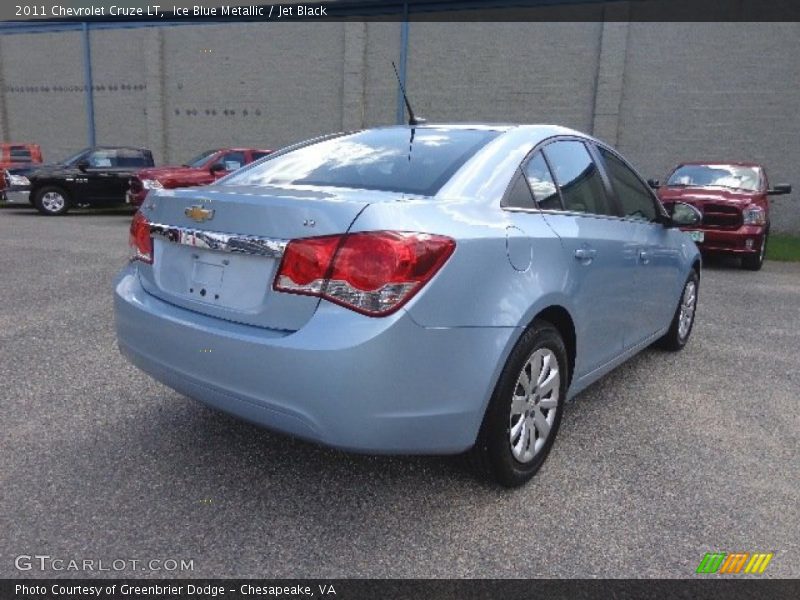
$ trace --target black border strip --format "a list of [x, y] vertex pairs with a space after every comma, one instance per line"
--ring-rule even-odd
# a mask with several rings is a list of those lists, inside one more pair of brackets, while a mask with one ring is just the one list
[[[285, 600], [422, 600], [430, 599], [493, 600], [504, 598], [519, 600], [535, 599], [564, 600], [690, 599], [695, 600], [760, 600], [767, 598], [772, 600], [795, 599], [800, 597], [800, 580], [760, 579], [747, 576], [725, 579], [712, 575], [696, 579], [674, 580], [588, 579], [572, 580], [459, 580], [335, 579], [321, 580], [185, 579], [161, 580], [133, 579], [98, 579], [0, 580], [0, 596], [3, 600], [18, 599], [54, 600], [92, 598], [103, 600], [124, 600], [223, 598], [232, 600], [278, 598]], [[123, 593], [124, 587], [161, 586], [155, 593]], [[284, 588], [281, 594], [266, 593], [270, 586]], [[260, 592], [242, 593], [242, 587], [259, 588]], [[100, 593], [74, 591], [81, 588], [100, 589]], [[307, 593], [291, 593], [293, 589], [309, 588]], [[330, 593], [331, 585], [336, 594]]]
[[[107, 2], [98, 2], [95, 6], [105, 6], [105, 16], [70, 18], [52, 17], [49, 12], [54, 5], [63, 4], [58, 0], [50, 0], [43, 5], [48, 13], [46, 18], [16, 17], [14, 4], [0, 5], [0, 17], [8, 20], [0, 21], [0, 31], [11, 32], [23, 26], [39, 25], [43, 26], [61, 23], [106, 23], [152, 25], [190, 24], [220, 22], [285, 22], [402, 21], [407, 17], [412, 21], [449, 22], [457, 21], [478, 22], [572, 22], [576, 21], [639, 22], [800, 22], [800, 3], [795, 0], [708, 0], [701, 2], [694, 0], [390, 0], [332, 0], [321, 2], [308, 2], [303, 5], [324, 8], [326, 16], [296, 16], [296, 8], [290, 16], [277, 17], [280, 8], [294, 7], [296, 3], [274, 4], [231, 2], [230, 6], [253, 6], [261, 9], [261, 15], [221, 17], [218, 8], [215, 16], [202, 15], [176, 16], [171, 12], [164, 12], [163, 16], [109, 17]], [[218, 3], [199, 0], [196, 5], [211, 7]], [[120, 1], [118, 6], [127, 6], [126, 1]]]

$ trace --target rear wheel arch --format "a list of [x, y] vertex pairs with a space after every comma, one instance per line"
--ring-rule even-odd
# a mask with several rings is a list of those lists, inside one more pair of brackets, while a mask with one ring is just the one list
[[[569, 311], [560, 304], [551, 304], [532, 315], [527, 324], [517, 330], [519, 334], [511, 337], [508, 342], [508, 347], [500, 359], [492, 384], [494, 390], [513, 350], [525, 334], [532, 329], [538, 323], [543, 321], [555, 327], [562, 339], [566, 350], [568, 371], [567, 386], [571, 384], [573, 377], [576, 358], [576, 331], [573, 319]], [[488, 399], [482, 410], [482, 419], [488, 407]]]
[[545, 460], [552, 446], [558, 430], [569, 385], [568, 378], [563, 376], [563, 370], [569, 371], [571, 361], [565, 340], [570, 334], [571, 316], [562, 306], [551, 306], [538, 313], [515, 341], [512, 351], [506, 360], [483, 417], [474, 445], [467, 454], [474, 468], [482, 475], [488, 476], [505, 487], [516, 487], [525, 483], [537, 472]]
[[537, 313], [531, 320], [526, 329], [526, 331], [532, 327], [537, 320], [546, 321], [555, 327], [563, 339], [567, 352], [569, 370], [567, 384], [571, 383], [574, 371], [577, 343], [575, 325], [573, 320], [567, 309], [560, 305], [552, 305]]

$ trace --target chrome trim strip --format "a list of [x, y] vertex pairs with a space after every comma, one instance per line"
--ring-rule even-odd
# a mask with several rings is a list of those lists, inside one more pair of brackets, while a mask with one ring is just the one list
[[288, 241], [284, 240], [248, 235], [243, 235], [193, 229], [155, 223], [150, 223], [150, 230], [151, 236], [170, 242], [205, 249], [226, 252], [279, 258], [283, 256]]
[[528, 208], [508, 206], [500, 206], [501, 210], [509, 212], [518, 212], [531, 214], [552, 215], [595, 218], [631, 222], [642, 224], [658, 224], [658, 221], [646, 221], [639, 218], [627, 216], [607, 215], [585, 212], [551, 209]]

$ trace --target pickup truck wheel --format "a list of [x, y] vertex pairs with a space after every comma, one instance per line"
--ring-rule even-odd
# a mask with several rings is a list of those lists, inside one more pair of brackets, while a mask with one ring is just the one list
[[561, 336], [555, 327], [544, 321], [535, 321], [532, 327], [523, 334], [508, 359], [488, 407], [475, 445], [469, 454], [473, 464], [482, 474], [487, 475], [505, 487], [517, 487], [531, 479], [543, 464], [552, 446], [560, 424], [567, 389], [568, 375], [567, 353]]
[[33, 195], [33, 204], [41, 214], [51, 216], [62, 215], [68, 211], [70, 204], [69, 195], [63, 189], [53, 186], [48, 186], [38, 189]]
[[657, 343], [662, 348], [673, 351], [681, 350], [687, 343], [693, 327], [698, 296], [699, 280], [697, 272], [692, 270], [690, 275], [685, 284], [669, 330]]
[[763, 265], [765, 257], [768, 237], [768, 232], [766, 232], [763, 237], [760, 249], [757, 253], [743, 256], [742, 261], [742, 267], [748, 270], [757, 271], [761, 269]]
[[50, 216], [63, 215], [70, 209], [70, 202], [69, 195], [61, 188], [53, 186], [46, 186], [36, 191], [33, 195], [33, 203], [35, 207], [40, 213]]

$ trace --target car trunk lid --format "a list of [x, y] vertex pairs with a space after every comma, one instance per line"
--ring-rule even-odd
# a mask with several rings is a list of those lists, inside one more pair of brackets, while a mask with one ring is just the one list
[[368, 204], [369, 194], [362, 192], [339, 193], [331, 190], [215, 185], [209, 187], [159, 191], [145, 202], [141, 212], [152, 226], [154, 262], [140, 269], [142, 285], [149, 293], [178, 306], [214, 317], [266, 328], [295, 331], [308, 321], [317, 307], [318, 298], [275, 292], [272, 285], [286, 243], [291, 239], [345, 233], [358, 215]]

